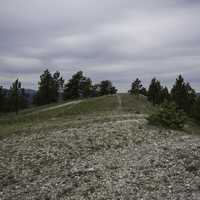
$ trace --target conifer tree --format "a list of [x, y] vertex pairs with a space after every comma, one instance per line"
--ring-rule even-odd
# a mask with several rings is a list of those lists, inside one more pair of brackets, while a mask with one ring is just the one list
[[195, 103], [196, 94], [194, 88], [193, 90], [189, 83], [185, 83], [185, 82], [182, 76], [180, 75], [179, 75], [171, 91], [172, 100], [175, 102], [178, 108], [183, 110], [188, 114], [190, 114], [194, 103]]
[[148, 93], [145, 87], [143, 87], [140, 92], [140, 94], [143, 94], [141, 95], [147, 96]]
[[60, 76], [60, 72], [58, 72], [58, 71], [53, 74], [53, 77], [52, 75], [48, 69], [43, 72], [43, 73], [40, 77], [39, 85], [39, 89], [37, 93], [37, 94], [34, 99], [34, 103], [41, 105], [48, 104], [53, 102], [57, 102], [59, 97], [59, 93], [60, 87], [62, 87], [64, 82], [63, 78]]
[[42, 105], [51, 103], [52, 101], [52, 97], [51, 97], [52, 95], [54, 83], [53, 82], [53, 78], [51, 74], [47, 68], [47, 71], [46, 69], [40, 77], [40, 80], [38, 84], [39, 84], [39, 89], [36, 96], [35, 100], [38, 105]]
[[171, 99], [171, 97], [169, 91], [167, 87], [163, 87], [165, 88], [162, 88], [161, 93], [161, 100], [162, 104], [164, 101], [168, 101], [168, 103]]
[[9, 97], [11, 98], [9, 98], [12, 109], [14, 110], [17, 115], [20, 108], [21, 94], [20, 95], [21, 91], [21, 83], [18, 78], [17, 80], [13, 82], [12, 86], [10, 88], [10, 93]]
[[130, 89], [129, 93], [134, 95], [139, 96], [139, 94], [143, 94], [142, 95], [146, 96], [146, 92], [147, 93], [145, 88], [143, 86], [140, 80], [137, 78], [132, 84], [131, 91]]
[[111, 81], [107, 80], [103, 80], [105, 81], [101, 81], [100, 86], [100, 95], [103, 96], [103, 95], [116, 94], [117, 93], [117, 89], [113, 86]]
[[54, 84], [53, 89], [53, 97], [54, 95], [53, 101], [56, 102], [57, 102], [60, 97], [61, 90], [63, 89], [64, 81], [65, 80], [61, 77], [60, 72], [56, 71], [53, 75]]
[[162, 85], [161, 87], [160, 81], [156, 80], [156, 78], [153, 78], [149, 87], [148, 94], [148, 99], [151, 103], [152, 101], [152, 103], [154, 107], [157, 103], [158, 105], [162, 103]]
[[92, 95], [92, 83], [91, 79], [84, 76], [82, 71], [78, 71], [80, 72], [75, 73], [69, 81], [65, 84], [64, 89], [64, 94], [63, 96], [64, 100], [70, 99], [74, 99], [82, 97], [88, 97]]
[[130, 89], [129, 93], [137, 96], [139, 95], [142, 88], [142, 86], [141, 81], [137, 78], [132, 84], [131, 91]]

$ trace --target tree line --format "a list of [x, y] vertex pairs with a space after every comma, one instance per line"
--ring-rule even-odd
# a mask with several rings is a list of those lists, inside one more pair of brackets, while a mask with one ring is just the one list
[[[32, 103], [38, 106], [53, 103], [64, 100], [64, 101], [69, 100], [84, 98], [94, 97], [112, 94], [117, 94], [117, 89], [113, 86], [112, 82], [108, 80], [104, 80], [97, 84], [93, 84], [91, 78], [84, 76], [83, 72], [79, 71], [76, 73], [65, 83], [65, 81], [61, 75], [58, 71], [52, 74], [47, 68], [41, 75], [38, 84], [38, 90], [36, 94], [33, 99]], [[21, 87], [21, 83], [18, 78], [12, 85], [8, 91], [4, 89], [0, 85], [0, 112], [11, 112], [15, 111], [17, 115], [20, 109], [28, 108], [27, 94], [25, 93], [25, 89]]]
[[102, 81], [98, 84], [93, 84], [91, 79], [88, 77], [84, 76], [83, 72], [82, 71], [78, 71], [78, 72], [72, 75], [71, 79], [68, 80], [66, 84], [64, 84], [64, 80], [61, 76], [59, 72], [55, 72], [53, 75], [48, 71], [50, 70], [45, 70], [43, 74], [40, 77], [39, 86], [38, 91], [34, 99], [34, 104], [39, 105], [49, 104], [50, 103], [57, 102], [60, 100], [70, 100], [84, 98], [94, 97], [112, 94], [116, 94], [117, 90], [113, 85], [111, 81], [107, 80]]
[[[131, 90], [129, 90], [129, 93], [138, 97], [139, 95], [143, 95], [147, 97], [148, 101], [150, 101], [151, 102], [153, 106], [165, 104], [164, 105], [165, 108], [169, 106], [171, 103], [171, 107], [168, 109], [173, 109], [178, 112], [179, 111], [183, 111], [187, 116], [195, 118], [199, 123], [200, 121], [200, 97], [196, 92], [191, 86], [189, 82], [185, 82], [184, 78], [180, 75], [179, 75], [176, 80], [170, 92], [167, 87], [163, 87], [160, 82], [160, 81], [155, 78], [152, 79], [148, 89], [144, 88], [140, 80], [137, 78], [132, 84]], [[176, 108], [174, 109], [174, 104]]]
[[[64, 100], [64, 101], [69, 100], [84, 98], [94, 97], [112, 94], [116, 94], [117, 90], [109, 80], [104, 80], [97, 84], [93, 84], [92, 80], [84, 75], [82, 71], [78, 71], [77, 73], [73, 74], [71, 78], [66, 82], [58, 71], [52, 74], [48, 69], [41, 74], [37, 92], [33, 100], [33, 104], [38, 105], [43, 105], [52, 103]], [[152, 79], [150, 84], [147, 90], [143, 85], [139, 78], [132, 82], [131, 87], [132, 88], [128, 91], [131, 95], [135, 95], [138, 99], [141, 94], [142, 95], [146, 96], [153, 106], [160, 105], [166, 102], [174, 102], [178, 110], [182, 110], [189, 116], [191, 116], [200, 121], [200, 98], [193, 89], [187, 81], [186, 83], [184, 79], [180, 74], [176, 80], [170, 92], [168, 88], [161, 85], [160, 81], [155, 78]], [[14, 81], [7, 93], [1, 86], [0, 89], [0, 112], [11, 112], [15, 111], [16, 115], [20, 109], [28, 108], [27, 95], [24, 90], [21, 86], [21, 83], [18, 78], [16, 81]]]

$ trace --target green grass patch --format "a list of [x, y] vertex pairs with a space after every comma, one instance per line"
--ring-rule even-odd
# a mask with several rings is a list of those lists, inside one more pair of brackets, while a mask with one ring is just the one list
[[55, 126], [59, 126], [60, 122], [67, 121], [72, 121], [80, 115], [90, 115], [94, 114], [96, 115], [107, 112], [111, 112], [117, 109], [118, 104], [116, 96], [104, 96], [96, 98], [86, 99], [79, 103], [75, 104], [68, 105], [54, 109], [50, 110], [45, 110], [43, 109], [50, 108], [53, 106], [59, 105], [61, 104], [55, 104], [39, 107], [35, 109], [29, 109], [25, 110], [18, 115], [10, 114], [0, 118], [0, 137], [13, 133], [19, 132], [30, 127], [36, 127], [46, 123], [45, 127], [51, 126], [52, 123]]
[[154, 112], [152, 111], [156, 109], [151, 105], [152, 104], [148, 102], [146, 97], [141, 95], [137, 97], [138, 96], [126, 94], [120, 94], [122, 101], [122, 110], [125, 112], [132, 112], [140, 114], [148, 114]]

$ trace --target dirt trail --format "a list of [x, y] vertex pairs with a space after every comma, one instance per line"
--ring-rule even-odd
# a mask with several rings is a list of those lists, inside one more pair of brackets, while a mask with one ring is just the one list
[[118, 105], [118, 110], [121, 110], [122, 108], [122, 102], [121, 98], [119, 94], [117, 94], [116, 97], [117, 97]]
[[59, 105], [50, 107], [51, 108], [47, 108], [40, 110], [40, 112], [52, 110], [63, 107], [74, 104], [77, 104], [81, 102], [83, 100], [79, 100], [75, 101], [69, 102]]
[[76, 101], [68, 102], [58, 105], [46, 108], [33, 112], [28, 114], [28, 115], [42, 112], [53, 110], [67, 106], [75, 104], [78, 104], [84, 100], [78, 100]]

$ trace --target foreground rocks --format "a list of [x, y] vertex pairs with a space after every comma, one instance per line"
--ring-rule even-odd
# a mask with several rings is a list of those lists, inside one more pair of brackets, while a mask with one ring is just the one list
[[29, 199], [50, 199], [73, 200], [90, 199], [101, 200], [105, 199], [144, 200], [155, 199], [192, 200], [196, 200], [200, 199], [200, 137], [193, 135], [187, 135], [182, 132], [167, 130], [163, 130], [147, 126], [144, 116], [140, 115], [130, 116], [126, 116], [121, 119], [114, 120], [109, 122], [101, 122], [82, 126], [78, 128], [69, 128], [61, 130], [48, 130], [36, 129], [31, 133], [26, 131], [20, 135], [13, 136], [0, 141], [0, 200]]

